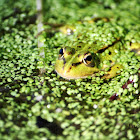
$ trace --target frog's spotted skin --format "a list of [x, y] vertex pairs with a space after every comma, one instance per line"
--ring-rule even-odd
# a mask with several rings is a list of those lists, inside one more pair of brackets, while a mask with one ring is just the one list
[[[68, 46], [60, 50], [60, 52], [58, 60], [56, 62], [55, 69], [58, 74], [63, 77], [67, 79], [72, 79], [85, 78], [89, 76], [93, 76], [96, 73], [100, 71], [105, 69], [107, 67], [114, 67], [115, 69], [115, 63], [113, 59], [113, 57], [116, 53], [117, 55], [116, 48], [117, 50], [121, 49], [122, 45], [122, 44], [120, 41], [116, 40], [112, 45], [106, 46], [101, 48], [95, 44], [88, 44], [78, 43], [77, 45], [69, 47]], [[123, 67], [118, 65], [116, 69], [112, 70], [111, 69], [107, 76], [103, 77], [105, 78], [110, 78], [115, 76], [117, 71], [121, 69]], [[108, 62], [107, 64], [103, 64], [105, 60], [107, 62]]]

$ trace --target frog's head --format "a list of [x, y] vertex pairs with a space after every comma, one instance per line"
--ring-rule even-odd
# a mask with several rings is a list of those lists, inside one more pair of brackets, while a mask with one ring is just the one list
[[[56, 72], [61, 76], [67, 79], [73, 79], [84, 78], [88, 76], [92, 76], [95, 73], [99, 71], [98, 67], [99, 63], [99, 59], [95, 53], [91, 53], [90, 49], [86, 48], [89, 46], [80, 48], [82, 46], [76, 46], [78, 47], [70, 48], [72, 47], [67, 47], [60, 49], [59, 54], [59, 56], [56, 62], [55, 67]], [[83, 48], [85, 49], [82, 49]]]

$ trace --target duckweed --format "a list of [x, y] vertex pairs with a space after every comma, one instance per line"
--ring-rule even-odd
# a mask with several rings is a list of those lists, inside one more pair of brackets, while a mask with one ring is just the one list
[[[35, 4], [33, 0], [28, 1], [26, 0], [21, 1], [15, 0], [7, 1], [1, 0], [0, 7], [0, 20], [2, 24], [0, 30], [0, 105], [0, 139], [37, 139], [35, 140], [44, 139], [86, 139], [140, 139], [140, 114], [139, 116], [140, 106], [139, 104], [140, 100], [139, 94], [140, 88], [139, 82], [140, 70], [140, 57], [129, 50], [116, 51], [117, 55], [113, 59], [123, 65], [123, 69], [114, 78], [106, 80], [101, 78], [106, 72], [102, 71], [93, 77], [89, 77], [85, 79], [69, 80], [64, 79], [56, 74], [54, 70], [54, 65], [58, 55], [58, 50], [65, 45], [70, 46], [79, 42], [83, 42], [96, 43], [101, 48], [106, 45], [110, 45], [114, 42], [116, 38], [121, 39], [128, 49], [131, 43], [140, 42], [139, 37], [139, 11], [140, 7], [137, 0], [129, 1], [126, 0], [118, 2], [113, 0], [107, 1], [96, 1], [96, 2], [84, 0], [66, 0], [65, 2], [62, 0], [43, 1], [44, 22], [47, 22], [45, 26], [46, 30], [40, 35], [37, 35]], [[59, 32], [59, 26], [67, 25], [75, 26], [76, 30], [73, 34], [69, 35]], [[37, 43], [38, 37], [44, 42], [45, 58], [40, 58]], [[46, 71], [41, 77], [39, 69], [46, 67]], [[85, 21], [100, 17], [92, 24]], [[109, 54], [108, 49], [103, 55]], [[108, 61], [104, 61], [105, 64], [110, 65]], [[77, 23], [81, 20], [82, 24]], [[81, 35], [77, 40], [80, 33]]]

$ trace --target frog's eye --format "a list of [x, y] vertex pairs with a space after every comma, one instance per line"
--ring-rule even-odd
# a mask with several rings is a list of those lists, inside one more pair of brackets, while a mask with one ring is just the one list
[[85, 57], [83, 59], [84, 64], [88, 65], [86, 66], [94, 67], [95, 65], [93, 61], [93, 58], [91, 54], [87, 54], [89, 55], [85, 55]]
[[63, 49], [61, 48], [59, 52], [60, 55], [63, 55]]
[[61, 48], [59, 51], [59, 57], [60, 59], [63, 58], [64, 50]]

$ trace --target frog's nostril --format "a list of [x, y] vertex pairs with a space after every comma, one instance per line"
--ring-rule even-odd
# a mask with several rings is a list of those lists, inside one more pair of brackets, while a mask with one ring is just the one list
[[70, 67], [67, 71], [67, 73], [70, 72], [70, 71], [72, 67]]
[[80, 44], [79, 46], [76, 47], [81, 48]]

